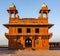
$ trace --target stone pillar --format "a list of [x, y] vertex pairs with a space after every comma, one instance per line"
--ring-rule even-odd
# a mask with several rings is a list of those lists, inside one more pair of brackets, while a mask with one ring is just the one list
[[41, 11], [41, 18], [43, 18], [43, 11]]
[[35, 40], [36, 39], [32, 38], [32, 48], [35, 49]]
[[25, 38], [23, 41], [23, 48], [25, 48]]
[[42, 40], [40, 36], [38, 37], [39, 41], [39, 49], [42, 48]]
[[23, 36], [23, 48], [25, 48], [25, 38]]

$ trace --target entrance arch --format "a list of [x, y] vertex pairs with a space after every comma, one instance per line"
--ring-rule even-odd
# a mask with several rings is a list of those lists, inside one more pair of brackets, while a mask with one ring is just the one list
[[25, 47], [30, 48], [32, 47], [32, 40], [29, 38], [28, 37], [25, 41]]

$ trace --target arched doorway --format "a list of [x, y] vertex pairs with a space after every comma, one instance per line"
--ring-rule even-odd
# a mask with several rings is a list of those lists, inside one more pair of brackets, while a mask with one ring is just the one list
[[32, 47], [32, 40], [29, 38], [28, 37], [25, 41], [25, 47], [29, 48]]

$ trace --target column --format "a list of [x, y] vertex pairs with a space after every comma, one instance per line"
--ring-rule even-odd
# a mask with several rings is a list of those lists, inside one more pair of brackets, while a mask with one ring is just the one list
[[25, 38], [23, 36], [23, 48], [25, 48]]
[[32, 48], [35, 49], [35, 40], [32, 36]]

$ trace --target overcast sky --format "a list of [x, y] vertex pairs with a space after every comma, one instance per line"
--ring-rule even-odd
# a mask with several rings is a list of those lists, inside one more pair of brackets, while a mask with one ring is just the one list
[[7, 10], [12, 3], [14, 3], [19, 13], [18, 13], [20, 18], [27, 18], [25, 17], [32, 18], [37, 18], [39, 14], [39, 11], [43, 3], [44, 3], [49, 7], [47, 8], [51, 9], [50, 13], [49, 14], [49, 23], [55, 24], [54, 25], [49, 31], [49, 32], [53, 32], [53, 35], [51, 39], [49, 40], [51, 41], [55, 41], [60, 42], [60, 0], [1, 0], [0, 3], [0, 45], [6, 44], [7, 46], [8, 42], [8, 41], [4, 35], [7, 31], [8, 33], [8, 29], [2, 25], [8, 23], [9, 19], [9, 14], [8, 16]]

